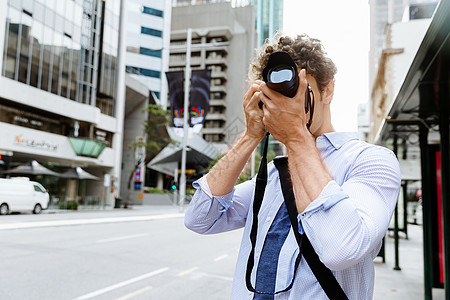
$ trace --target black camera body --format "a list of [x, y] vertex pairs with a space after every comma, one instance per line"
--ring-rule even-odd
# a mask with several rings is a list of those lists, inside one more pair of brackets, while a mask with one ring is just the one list
[[263, 79], [267, 84], [268, 87], [282, 94], [287, 97], [294, 97], [297, 91], [299, 83], [298, 76], [298, 68], [296, 64], [288, 53], [284, 51], [273, 52], [269, 57], [269, 60], [262, 73]]
[[[298, 71], [298, 67], [288, 52], [282, 51], [277, 51], [270, 55], [267, 63], [262, 72], [263, 79], [269, 88], [278, 92], [289, 98], [293, 98], [297, 92], [299, 84]], [[310, 112], [310, 117], [307, 123], [308, 130], [311, 125], [314, 109], [314, 95], [309, 83], [305, 92], [305, 114]], [[263, 103], [260, 101], [259, 106], [262, 110]], [[311, 94], [312, 96], [312, 102], [311, 99]]]

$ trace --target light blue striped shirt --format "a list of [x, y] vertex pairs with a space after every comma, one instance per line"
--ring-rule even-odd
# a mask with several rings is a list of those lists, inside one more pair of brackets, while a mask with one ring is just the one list
[[[358, 140], [356, 133], [334, 133], [326, 133], [316, 139], [316, 145], [325, 167], [334, 180], [329, 182], [318, 197], [298, 217], [300, 230], [305, 232], [321, 261], [331, 270], [347, 295], [349, 299], [365, 300], [373, 298], [374, 276], [373, 260], [378, 253], [387, 230], [397, 201], [401, 180], [398, 160], [390, 150]], [[244, 231], [234, 277], [231, 299], [253, 299], [254, 295], [246, 289], [245, 275], [248, 256], [251, 250], [250, 233], [252, 222], [252, 208], [255, 179], [251, 180], [236, 186], [231, 193], [217, 198], [212, 195], [205, 177], [193, 183], [197, 191], [186, 211], [185, 225], [193, 231], [204, 234], [218, 233], [244, 227]], [[280, 207], [284, 203], [277, 168], [270, 162], [268, 168], [268, 181], [265, 194], [259, 215], [258, 236], [255, 249], [255, 264], [252, 274], [252, 283], [254, 287], [259, 255], [261, 254], [266, 235]], [[274, 300], [289, 299], [328, 299], [303, 257], [296, 274], [293, 288], [289, 291], [276, 295]], [[290, 284], [293, 275], [294, 263], [298, 253], [298, 248], [292, 227], [279, 253], [275, 290], [282, 290]]]

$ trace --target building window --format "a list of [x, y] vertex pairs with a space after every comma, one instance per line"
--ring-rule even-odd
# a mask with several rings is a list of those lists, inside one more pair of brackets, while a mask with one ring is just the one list
[[157, 78], [159, 79], [161, 75], [161, 73], [162, 72], [149, 69], [134, 67], [130, 66], [126, 66], [126, 70], [127, 72], [139, 75], [143, 75], [149, 77]]
[[143, 5], [143, 9], [142, 12], [146, 14], [155, 15], [153, 16], [163, 17], [163, 11], [151, 8], [144, 6]]
[[141, 27], [141, 33], [144, 34], [150, 35], [158, 37], [162, 37], [162, 31], [150, 28], [145, 27]]
[[140, 47], [140, 49], [139, 53], [145, 55], [161, 58], [161, 50], [154, 50], [142, 47]]

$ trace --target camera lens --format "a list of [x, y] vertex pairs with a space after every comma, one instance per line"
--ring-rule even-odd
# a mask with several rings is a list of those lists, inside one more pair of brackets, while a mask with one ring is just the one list
[[272, 69], [269, 73], [268, 76], [269, 82], [276, 83], [280, 83], [288, 81], [290, 81], [293, 79], [294, 73], [292, 69], [288, 66], [281, 66], [276, 69]]

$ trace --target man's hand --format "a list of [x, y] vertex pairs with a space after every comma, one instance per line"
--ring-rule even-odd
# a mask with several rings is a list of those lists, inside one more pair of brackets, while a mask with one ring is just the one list
[[260, 99], [261, 92], [260, 87], [265, 82], [258, 80], [252, 84], [247, 92], [244, 96], [244, 100], [243, 105], [245, 113], [246, 123], [246, 129], [245, 133], [248, 137], [253, 138], [260, 140], [264, 137], [265, 131], [265, 126], [263, 120], [264, 114], [262, 110], [258, 106]]
[[260, 99], [264, 104], [263, 110], [264, 112], [263, 122], [268, 130], [272, 135], [276, 139], [287, 146], [290, 142], [294, 142], [304, 138], [310, 136], [309, 132], [306, 126], [307, 120], [307, 114], [305, 114], [305, 93], [307, 86], [306, 77], [306, 73], [304, 69], [302, 69], [299, 74], [299, 86], [296, 95], [292, 98], [287, 97], [271, 89], [264, 83], [260, 84], [261, 93], [258, 94]]

